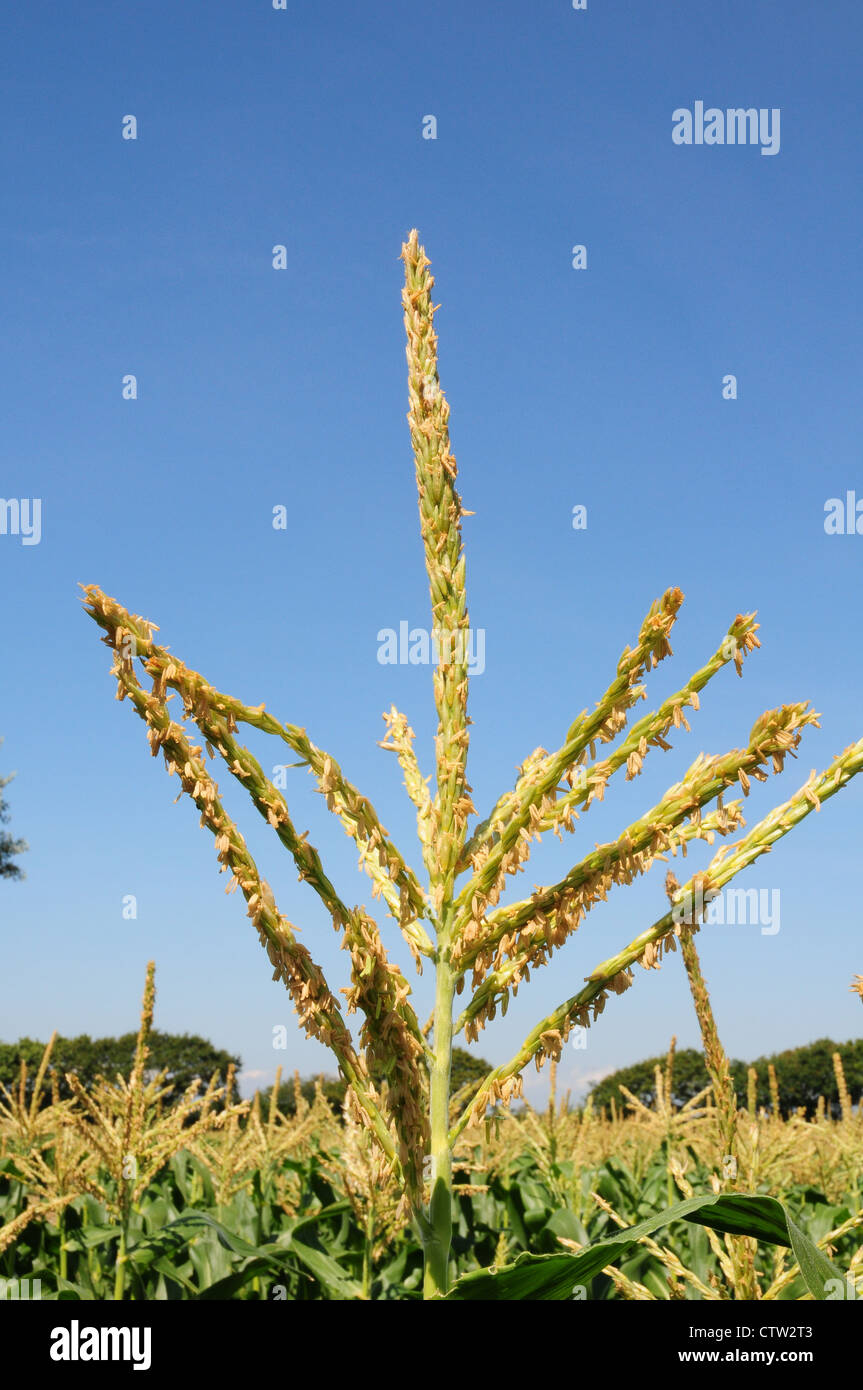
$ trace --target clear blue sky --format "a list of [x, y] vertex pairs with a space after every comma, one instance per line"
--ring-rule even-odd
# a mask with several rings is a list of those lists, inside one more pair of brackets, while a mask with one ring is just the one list
[[[122, 1032], [135, 1025], [147, 959], [157, 959], [157, 1027], [201, 1033], [244, 1057], [246, 1090], [276, 1068], [332, 1069], [323, 1049], [302, 1039], [238, 898], [225, 898], [210, 837], [148, 749], [142, 723], [114, 698], [109, 655], [79, 604], [78, 582], [93, 582], [160, 625], [162, 640], [218, 686], [304, 726], [373, 800], [395, 840], [415, 859], [414, 821], [394, 756], [376, 748], [390, 703], [408, 712], [428, 772], [434, 716], [429, 668], [378, 664], [378, 629], [429, 621], [408, 431], [399, 249], [415, 225], [434, 263], [442, 375], [465, 506], [471, 620], [486, 631], [486, 670], [472, 682], [470, 779], [478, 808], [487, 808], [535, 746], [556, 747], [575, 714], [598, 698], [652, 598], [674, 583], [688, 595], [668, 660], [650, 678], [650, 709], [706, 659], [737, 612], [758, 608], [763, 642], [740, 680], [728, 669], [710, 687], [692, 729], [631, 784], [616, 783], [571, 839], [537, 854], [516, 892], [550, 880], [646, 809], [698, 754], [740, 745], [765, 707], [809, 697], [825, 717], [783, 776], [752, 792], [750, 823], [863, 732], [859, 628], [863, 536], [826, 536], [824, 502], [863, 486], [860, 447], [861, 328], [859, 75], [863, 21], [858, 4], [731, 0], [724, 5], [513, 4], [376, 5], [157, 0], [150, 4], [24, 5], [5, 15], [2, 57], [2, 497], [43, 499], [41, 543], [0, 535], [4, 619], [0, 655], [0, 772], [19, 771], [9, 792], [14, 831], [29, 840], [25, 883], [0, 882], [0, 1036]], [[781, 931], [768, 937], [755, 926], [706, 928], [698, 939], [725, 1044], [736, 1057], [859, 1032], [863, 1014], [847, 983], [863, 966], [857, 865], [863, 820], [862, 778], [738, 881], [781, 892]], [[536, 1020], [578, 987], [589, 970], [664, 911], [661, 865], [644, 883], [617, 891], [482, 1039], [481, 1053], [502, 1062]], [[584, 1052], [566, 1053], [566, 1085], [698, 1036], [679, 957], [608, 1005]], [[347, 961], [319, 903], [234, 788], [228, 797], [281, 904], [338, 988]], [[673, 144], [672, 110], [706, 105], [781, 109], [781, 150]], [[300, 770], [287, 792], [294, 817], [324, 854], [343, 897], [372, 903], [353, 848]], [[254, 732], [249, 741], [267, 767], [284, 757]], [[273, 1052], [272, 1029], [289, 1023], [289, 1050]], [[588, 506], [588, 530], [572, 530], [572, 506]], [[572, 269], [572, 245], [588, 246], [587, 270]], [[123, 895], [138, 896], [138, 920], [122, 919]], [[138, 377], [138, 400], [121, 399], [125, 374]], [[125, 115], [138, 118], [138, 140], [120, 138]], [[722, 399], [725, 374], [737, 375], [738, 400]], [[288, 269], [272, 269], [273, 245], [286, 245]], [[270, 525], [277, 504], [288, 507], [287, 530]], [[416, 991], [424, 1018], [430, 1003], [428, 977]], [[439, 138], [421, 138], [430, 113]]]

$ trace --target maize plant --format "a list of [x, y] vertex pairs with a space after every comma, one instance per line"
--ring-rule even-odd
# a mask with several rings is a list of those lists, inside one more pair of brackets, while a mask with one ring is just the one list
[[[467, 779], [469, 628], [460, 500], [449, 430], [450, 409], [439, 382], [430, 263], [413, 230], [402, 249], [410, 427], [436, 650], [433, 686], [437, 718], [434, 782], [422, 773], [407, 716], [391, 707], [383, 746], [396, 754], [416, 814], [424, 876], [409, 866], [367, 799], [302, 728], [219, 691], [154, 639], [157, 628], [93, 586], [84, 587], [86, 611], [105, 630], [121, 700], [128, 699], [147, 727], [149, 743], [197, 806], [232, 890], [239, 887], [277, 979], [286, 985], [306, 1034], [330, 1047], [423, 1243], [425, 1297], [557, 1297], [623, 1252], [628, 1231], [573, 1255], [523, 1257], [513, 1268], [466, 1275], [450, 1290], [453, 1150], [466, 1126], [520, 1095], [524, 1068], [558, 1058], [572, 1028], [592, 1025], [610, 998], [630, 988], [636, 964], [650, 970], [700, 927], [712, 897], [863, 768], [863, 738], [743, 835], [742, 800], [725, 800], [729, 788], [779, 773], [817, 717], [806, 701], [770, 710], [757, 719], [745, 745], [722, 756], [700, 756], [660, 800], [612, 840], [590, 851], [559, 879], [519, 901], [502, 902], [506, 886], [543, 834], [571, 832], [616, 775], [635, 780], [652, 749], [667, 750], [708, 683], [727, 665], [741, 673], [745, 657], [760, 645], [754, 614], [738, 615], [701, 669], [651, 712], [634, 717], [650, 671], [671, 654], [670, 638], [684, 595], [674, 587], [653, 603], [595, 706], [578, 714], [553, 753], [539, 747], [526, 758], [515, 783], [479, 821]], [[669, 909], [623, 948], [591, 969], [584, 983], [530, 1031], [514, 1057], [490, 1071], [461, 1115], [450, 1114], [450, 1069], [454, 1039], [472, 1040], [568, 939], [595, 905], [672, 852], [739, 832], [741, 837], [719, 849], [705, 870], [674, 889]], [[384, 946], [378, 923], [364, 906], [351, 906], [338, 895], [317, 851], [297, 829], [283, 791], [272, 783], [239, 737], [243, 724], [282, 740], [311, 771], [326, 802], [359, 848], [361, 864], [400, 931], [418, 971], [427, 963], [435, 979], [434, 1019], [425, 1029], [417, 1019], [407, 979]], [[283, 913], [223, 805], [209, 765], [219, 755], [323, 902], [351, 960], [345, 1007]], [[718, 1228], [796, 1247], [793, 1225], [773, 1199], [727, 1194], [678, 1204], [674, 1213]], [[200, 745], [168, 710], [173, 691], [204, 743]], [[832, 1269], [818, 1251], [811, 1279]], [[355, 1042], [345, 1017], [356, 1012], [362, 1022]]]

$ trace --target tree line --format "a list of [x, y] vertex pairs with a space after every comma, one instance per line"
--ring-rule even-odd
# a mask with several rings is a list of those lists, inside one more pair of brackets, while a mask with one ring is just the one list
[[[178, 1100], [193, 1081], [200, 1080], [205, 1087], [215, 1072], [224, 1084], [231, 1066], [238, 1072], [241, 1067], [240, 1058], [216, 1047], [209, 1041], [196, 1035], [174, 1035], [155, 1031], [150, 1034], [146, 1074], [153, 1074], [167, 1068], [166, 1084], [169, 1088], [163, 1103], [169, 1105]], [[135, 1031], [116, 1037], [92, 1038], [85, 1033], [72, 1038], [56, 1037], [49, 1064], [55, 1075], [60, 1098], [67, 1099], [73, 1095], [65, 1079], [66, 1073], [75, 1073], [85, 1089], [89, 1089], [99, 1074], [112, 1081], [119, 1073], [127, 1081], [131, 1074], [137, 1036]], [[14, 1043], [0, 1043], [0, 1082], [10, 1091], [19, 1087], [22, 1061], [26, 1064], [25, 1095], [30, 1096], [46, 1043], [23, 1037]], [[51, 1103], [51, 1083], [48, 1079], [43, 1103]], [[234, 1081], [232, 1101], [239, 1097]]]
[[[816, 1110], [819, 1096], [823, 1095], [832, 1114], [839, 1114], [839, 1095], [833, 1060], [834, 1052], [840, 1055], [847, 1085], [853, 1101], [858, 1101], [863, 1091], [863, 1038], [839, 1044], [827, 1039], [819, 1039], [813, 1043], [760, 1057], [750, 1063], [734, 1060], [730, 1064], [738, 1105], [746, 1105], [749, 1067], [754, 1067], [757, 1076], [756, 1103], [758, 1108], [772, 1109], [768, 1066], [773, 1065], [777, 1079], [781, 1113], [786, 1117], [802, 1106], [809, 1116]], [[625, 1099], [620, 1090], [621, 1084], [646, 1105], [652, 1104], [655, 1096], [655, 1070], [658, 1065], [665, 1072], [666, 1058], [664, 1054], [618, 1070], [593, 1085], [588, 1094], [595, 1107], [609, 1106], [613, 1099], [620, 1114], [625, 1110]], [[702, 1052], [687, 1048], [675, 1054], [673, 1069], [673, 1095], [675, 1104], [682, 1105], [710, 1083]]]
[[[215, 1047], [210, 1041], [194, 1034], [174, 1035], [154, 1030], [150, 1035], [146, 1074], [150, 1076], [167, 1068], [165, 1105], [172, 1105], [196, 1079], [205, 1087], [214, 1073], [223, 1085], [233, 1067], [232, 1101], [239, 1099], [236, 1077], [242, 1070], [241, 1057]], [[118, 1037], [91, 1038], [87, 1033], [71, 1038], [57, 1036], [49, 1062], [61, 1100], [72, 1096], [65, 1074], [75, 1073], [81, 1085], [88, 1090], [99, 1075], [112, 1080], [119, 1074], [128, 1081], [132, 1070], [137, 1034], [133, 1031]], [[25, 1037], [13, 1043], [0, 1042], [0, 1083], [9, 1091], [18, 1090], [24, 1063], [25, 1095], [30, 1097], [46, 1043]], [[454, 1050], [451, 1092], [465, 1091], [464, 1100], [490, 1068], [491, 1064], [462, 1049]], [[301, 1095], [311, 1103], [318, 1081], [333, 1112], [340, 1113], [347, 1086], [343, 1079], [320, 1075], [301, 1079]], [[277, 1099], [278, 1108], [290, 1116], [296, 1111], [294, 1082], [289, 1079], [281, 1083]], [[51, 1103], [50, 1071], [41, 1103]], [[272, 1087], [262, 1090], [261, 1100], [269, 1103]]]

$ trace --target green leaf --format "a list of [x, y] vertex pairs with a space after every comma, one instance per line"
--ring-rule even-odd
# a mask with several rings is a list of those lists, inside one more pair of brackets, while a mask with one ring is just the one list
[[477, 1271], [461, 1277], [447, 1296], [450, 1301], [483, 1300], [565, 1300], [571, 1298], [575, 1287], [585, 1285], [597, 1274], [630, 1251], [642, 1236], [648, 1235], [675, 1220], [684, 1219], [728, 1233], [754, 1237], [766, 1243], [790, 1246], [801, 1270], [806, 1286], [816, 1300], [827, 1299], [826, 1281], [843, 1277], [838, 1270], [798, 1227], [782, 1203], [773, 1197], [736, 1194], [723, 1195], [691, 1198], [614, 1235], [595, 1241], [577, 1254], [521, 1255], [514, 1263], [495, 1272]]
[[583, 1224], [569, 1208], [562, 1208], [555, 1212], [549, 1220], [546, 1228], [552, 1235], [575, 1241], [583, 1245], [588, 1244], [588, 1235]]
[[184, 1274], [182, 1270], [171, 1260], [162, 1256], [153, 1262], [153, 1269], [164, 1276], [167, 1281], [178, 1285], [193, 1297], [198, 1296], [198, 1289], [194, 1282]]
[[295, 1238], [290, 1241], [289, 1250], [321, 1284], [328, 1292], [330, 1297], [342, 1301], [358, 1299], [362, 1296], [360, 1286], [346, 1274], [331, 1257]]
[[221, 1301], [231, 1298], [240, 1290], [259, 1276], [270, 1271], [270, 1261], [263, 1259], [250, 1261], [239, 1270], [216, 1282], [196, 1294], [196, 1298], [200, 1301]]
[[178, 1231], [187, 1226], [204, 1226], [212, 1229], [223, 1246], [236, 1254], [249, 1257], [261, 1257], [272, 1258], [274, 1248], [264, 1249], [253, 1245], [231, 1231], [205, 1212], [190, 1212], [178, 1218], [153, 1237], [144, 1237], [137, 1244], [143, 1245], [151, 1242], [155, 1243], [158, 1237], [173, 1231]]
[[71, 1249], [77, 1246], [83, 1249], [93, 1249], [108, 1242], [119, 1238], [122, 1233], [122, 1226], [111, 1224], [98, 1227], [86, 1226], [67, 1231], [65, 1240], [66, 1248]]
[[55, 1279], [55, 1289], [48, 1288], [40, 1294], [43, 1301], [88, 1301], [93, 1299], [92, 1290], [79, 1283], [67, 1280], [56, 1274]]
[[[331, 1298], [342, 1300], [358, 1299], [361, 1294], [360, 1288], [330, 1256], [301, 1240], [290, 1230], [281, 1234], [278, 1242], [262, 1246], [253, 1245], [231, 1231], [204, 1212], [192, 1212], [181, 1217], [158, 1234], [163, 1238], [170, 1232], [178, 1232], [184, 1227], [204, 1226], [214, 1231], [220, 1244], [235, 1254], [257, 1262], [265, 1262], [271, 1271], [284, 1269], [287, 1256], [292, 1255], [327, 1291]], [[159, 1243], [152, 1237], [145, 1237], [135, 1245], [131, 1258], [143, 1247]], [[306, 1218], [300, 1225], [311, 1225], [313, 1218]]]

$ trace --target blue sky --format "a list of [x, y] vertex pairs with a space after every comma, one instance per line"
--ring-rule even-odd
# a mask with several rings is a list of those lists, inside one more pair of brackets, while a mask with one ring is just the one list
[[[0, 1036], [122, 1032], [135, 1025], [147, 959], [157, 959], [157, 1027], [201, 1033], [243, 1055], [246, 1090], [283, 1067], [332, 1070], [327, 1053], [302, 1039], [237, 897], [224, 897], [210, 837], [148, 749], [142, 724], [113, 698], [109, 656], [79, 604], [78, 582], [95, 584], [160, 625], [162, 640], [216, 685], [305, 727], [373, 801], [396, 842], [416, 861], [414, 823], [394, 756], [376, 747], [391, 702], [407, 712], [429, 772], [434, 726], [430, 669], [378, 663], [377, 631], [429, 622], [408, 429], [399, 247], [415, 225], [434, 263], [442, 376], [465, 505], [471, 623], [486, 630], [486, 669], [472, 682], [470, 779], [478, 809], [488, 808], [535, 746], [556, 747], [575, 715], [598, 698], [653, 598], [676, 583], [687, 595], [669, 659], [649, 679], [649, 709], [706, 660], [737, 612], [758, 609], [763, 644], [739, 679], [727, 669], [709, 686], [691, 732], [583, 819], [574, 838], [538, 851], [515, 893], [551, 880], [650, 806], [698, 754], [741, 745], [764, 708], [808, 697], [824, 715], [782, 777], [752, 791], [750, 824], [863, 732], [859, 638], [862, 537], [824, 534], [824, 503], [863, 486], [860, 458], [860, 6], [731, 1], [724, 6], [515, 4], [404, 6], [187, 2], [25, 6], [6, 17], [2, 63], [3, 497], [42, 499], [41, 543], [0, 534], [4, 626], [0, 660], [0, 774], [15, 769], [12, 830], [29, 841], [25, 883], [0, 883]], [[738, 881], [781, 893], [781, 929], [707, 927], [698, 938], [725, 1045], [739, 1058], [860, 1030], [861, 1010], [847, 983], [863, 966], [856, 869], [863, 818], [861, 779]], [[665, 908], [661, 868], [599, 909], [481, 1040], [481, 1054], [503, 1062], [535, 1022]], [[679, 957], [608, 1005], [584, 1051], [567, 1051], [560, 1078], [577, 1092], [588, 1076], [699, 1038]], [[345, 956], [318, 902], [236, 788], [227, 794], [259, 863], [335, 988], [346, 983]], [[671, 112], [696, 103], [781, 110], [781, 148], [674, 145]], [[287, 799], [348, 901], [372, 902], [352, 846], [302, 770], [291, 772]], [[248, 742], [267, 768], [284, 757], [254, 731]], [[431, 1004], [428, 976], [415, 991], [424, 1018]], [[588, 507], [587, 530], [572, 530], [574, 505]], [[271, 1047], [277, 1025], [289, 1024], [287, 1051]], [[125, 115], [137, 116], [138, 140], [121, 138]], [[572, 269], [573, 245], [587, 246], [587, 269]], [[137, 920], [122, 919], [125, 894], [138, 897]], [[137, 376], [138, 399], [121, 397], [126, 374]], [[738, 399], [722, 399], [727, 373], [737, 376]], [[287, 269], [272, 269], [274, 245], [286, 246]], [[437, 139], [422, 138], [424, 116], [437, 117]], [[276, 505], [288, 509], [286, 530], [271, 527]]]

